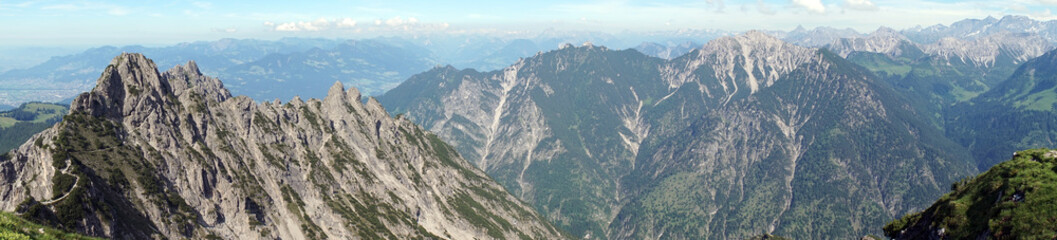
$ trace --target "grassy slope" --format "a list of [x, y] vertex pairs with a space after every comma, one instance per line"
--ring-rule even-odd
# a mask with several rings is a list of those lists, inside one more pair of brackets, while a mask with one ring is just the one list
[[942, 197], [929, 208], [922, 212], [911, 214], [889, 223], [884, 229], [887, 236], [895, 238], [926, 238], [942, 230], [942, 236], [952, 239], [967, 239], [982, 236], [1000, 239], [1057, 239], [1057, 220], [1057, 151], [1046, 149], [1032, 149], [1018, 152], [1011, 160], [996, 165], [986, 172], [973, 179], [968, 178], [951, 186], [952, 192]]
[[0, 112], [0, 153], [6, 152], [22, 144], [33, 135], [51, 126], [60, 120], [62, 116], [66, 114], [68, 107], [62, 105], [47, 103], [26, 103], [16, 109]]
[[5, 212], [0, 212], [0, 239], [18, 240], [25, 239], [25, 240], [32, 239], [99, 239], [64, 232], [53, 228], [40, 225], [23, 219], [11, 213]]
[[[67, 110], [67, 107], [60, 105], [48, 103], [41, 103], [35, 102], [33, 103], [27, 103], [15, 110], [0, 112], [0, 128], [8, 128], [19, 122], [40, 123], [59, 117], [65, 114]], [[19, 111], [19, 110], [30, 113], [35, 113], [33, 119], [19, 120], [14, 117], [14, 112]]]

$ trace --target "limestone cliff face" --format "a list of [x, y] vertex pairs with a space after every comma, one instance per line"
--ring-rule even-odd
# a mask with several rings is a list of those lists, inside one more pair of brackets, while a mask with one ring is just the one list
[[741, 239], [764, 233], [808, 239], [849, 238], [877, 232], [889, 218], [927, 206], [925, 199], [940, 195], [947, 184], [974, 172], [969, 156], [926, 122], [891, 86], [830, 51], [797, 46], [760, 32], [750, 32], [742, 35], [720, 38], [678, 58], [668, 60], [646, 56], [634, 51], [617, 51], [595, 46], [568, 47], [522, 60], [501, 71], [485, 73], [443, 67], [413, 77], [379, 99], [385, 104], [437, 133], [510, 190], [577, 237], [624, 239]]
[[479, 238], [562, 238], [558, 231], [532, 209], [504, 191], [502, 187], [460, 157], [452, 147], [402, 117], [392, 118], [373, 97], [364, 104], [357, 89], [335, 84], [323, 100], [295, 98], [287, 103], [257, 103], [246, 97], [232, 97], [218, 79], [201, 75], [194, 61], [160, 73], [152, 61], [139, 54], [121, 54], [110, 63], [91, 92], [78, 95], [64, 121], [34, 137], [0, 162], [0, 209], [19, 212], [51, 224], [95, 236], [118, 238], [202, 238], [215, 236], [227, 239], [315, 239], [322, 238], [345, 239], [377, 236], [391, 238], [435, 237], [460, 239]]

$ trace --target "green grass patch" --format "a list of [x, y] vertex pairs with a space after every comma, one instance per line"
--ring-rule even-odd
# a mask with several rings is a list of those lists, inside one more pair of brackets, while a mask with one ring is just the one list
[[453, 205], [456, 212], [476, 227], [484, 228], [489, 236], [499, 239], [503, 239], [503, 230], [513, 230], [512, 225], [504, 219], [493, 214], [485, 207], [466, 193], [458, 192], [448, 201]]
[[1027, 95], [1026, 97], [1022, 98], [1023, 100], [1015, 102], [1014, 105], [1015, 107], [1029, 110], [1044, 111], [1053, 111], [1056, 103], [1057, 105], [1057, 89], [1051, 89], [1049, 90], [1041, 91]]
[[41, 225], [24, 219], [14, 214], [7, 212], [0, 212], [0, 239], [21, 240], [28, 240], [32, 239], [47, 240], [70, 239], [68, 240], [91, 239], [103, 239], [101, 238], [94, 238], [72, 233], [65, 232], [54, 228]]
[[902, 237], [917, 238], [926, 237], [940, 229], [944, 229], [945, 237], [949, 239], [971, 239], [983, 236], [994, 239], [1057, 239], [1057, 229], [1043, 226], [1057, 226], [1057, 195], [1057, 151], [1046, 149], [1032, 149], [1018, 152], [1013, 159], [994, 166], [979, 176], [952, 184], [953, 191], [943, 196], [930, 207], [922, 212], [910, 214], [891, 222], [884, 227], [885, 234], [894, 238]]

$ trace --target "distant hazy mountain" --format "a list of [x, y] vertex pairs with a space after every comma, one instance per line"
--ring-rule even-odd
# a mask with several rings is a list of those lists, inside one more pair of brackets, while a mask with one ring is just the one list
[[136, 46], [114, 47], [109, 46], [90, 49], [78, 54], [54, 57], [43, 63], [29, 68], [12, 70], [0, 74], [0, 104], [16, 105], [22, 102], [34, 101], [55, 102], [69, 98], [92, 88], [95, 80], [113, 56], [126, 52], [140, 52], [156, 56], [157, 64], [161, 66], [170, 67], [188, 59], [198, 59], [204, 64], [210, 64], [203, 71], [213, 74], [232, 66], [255, 60], [272, 53], [285, 53], [302, 51], [313, 48], [325, 48], [336, 45], [338, 41], [314, 39], [284, 39], [275, 41], [223, 39], [218, 41], [186, 43], [165, 47], [148, 47]]
[[330, 48], [314, 48], [301, 52], [271, 54], [252, 61], [228, 67], [217, 74], [233, 92], [246, 95], [256, 99], [269, 100], [274, 99], [289, 100], [296, 96], [307, 98], [322, 98], [322, 93], [317, 89], [325, 89], [336, 80], [360, 88], [366, 95], [378, 95], [394, 87], [413, 74], [427, 70], [436, 64], [428, 51], [413, 45], [398, 45], [372, 40], [355, 41], [351, 40], [336, 45]]
[[433, 35], [420, 38], [399, 38], [393, 37], [359, 40], [285, 38], [278, 41], [230, 39], [185, 43], [161, 47], [126, 46], [122, 47], [101, 47], [70, 55], [55, 57], [32, 67], [14, 69], [0, 74], [0, 108], [12, 108], [24, 102], [33, 101], [58, 102], [90, 89], [97, 74], [102, 71], [111, 56], [125, 52], [140, 52], [153, 56], [161, 67], [169, 67], [194, 58], [205, 66], [201, 71], [226, 79], [234, 93], [248, 95], [258, 99], [289, 99], [296, 95], [308, 97], [320, 97], [317, 92], [311, 90], [339, 81], [359, 87], [367, 94], [380, 94], [398, 84], [413, 74], [424, 71], [437, 64], [446, 64], [485, 71], [500, 69], [518, 60], [545, 51], [553, 50], [566, 43], [581, 44], [587, 42], [610, 44], [629, 48], [645, 40], [660, 42], [686, 42], [692, 40], [708, 39], [725, 33], [716, 31], [684, 31], [613, 35], [593, 32], [571, 32], [551, 30], [532, 35], [512, 36], [477, 34]]
[[616, 51], [597, 46], [567, 47], [524, 59], [500, 71], [483, 72], [445, 67], [418, 74], [379, 98], [391, 110], [402, 113], [449, 142], [468, 159], [562, 227], [579, 237], [648, 239], [661, 238], [746, 238], [766, 233], [805, 239], [850, 238], [878, 232], [891, 219], [922, 208], [947, 188], [948, 184], [976, 172], [971, 156], [932, 125], [882, 79], [828, 51], [795, 46], [757, 31], [718, 39], [673, 60], [650, 57], [631, 50]]
[[846, 57], [855, 52], [859, 52], [880, 53], [892, 57], [901, 57], [916, 58], [921, 56], [921, 50], [918, 45], [910, 41], [904, 36], [893, 29], [887, 28], [880, 28], [873, 32], [865, 36], [853, 37], [843, 37], [834, 39], [829, 43], [821, 45], [841, 56]]
[[67, 47], [20, 47], [0, 46], [0, 74], [9, 70], [28, 68], [44, 62], [53, 56], [57, 56], [73, 54], [84, 50], [83, 48]]
[[819, 27], [809, 30], [806, 29], [801, 26], [797, 26], [794, 30], [783, 34], [776, 34], [783, 40], [800, 46], [813, 47], [821, 47], [830, 44], [839, 39], [844, 38], [851, 38], [864, 36], [851, 28], [839, 29], [827, 27]]
[[1052, 43], [1057, 43], [1057, 21], [1052, 20], [1048, 21], [1040, 21], [1034, 20], [1025, 16], [1014, 16], [1010, 15], [997, 19], [993, 17], [989, 17], [982, 19], [967, 19], [953, 23], [949, 26], [941, 25], [937, 25], [926, 27], [917, 27], [904, 30], [900, 32], [915, 42], [926, 44], [934, 43], [948, 37], [969, 40], [1001, 32], [1020, 33], [1028, 33], [1037, 35]]
[[[862, 34], [850, 29], [838, 29], [827, 27], [819, 27], [809, 30], [799, 26], [790, 32], [776, 31], [769, 32], [787, 41], [801, 46], [818, 47], [826, 46], [837, 42], [841, 39], [860, 39], [867, 38], [880, 32], [889, 35], [894, 32], [912, 43], [923, 45], [936, 45], [945, 39], [953, 39], [970, 42], [997, 34], [1027, 35], [1036, 36], [1052, 44], [1057, 43], [1057, 21], [1039, 21], [1023, 16], [1016, 16], [1010, 15], [999, 19], [988, 17], [984, 19], [967, 19], [947, 25], [940, 24], [927, 27], [917, 27], [900, 30], [894, 30], [886, 27], [882, 27], [871, 34]], [[966, 47], [970, 46], [963, 45], [958, 47]]]
[[666, 43], [666, 44], [651, 42], [645, 42], [635, 47], [634, 49], [646, 55], [666, 59], [672, 59], [683, 55], [701, 46], [702, 45], [692, 42], [685, 42], [676, 44], [674, 43]]
[[491, 71], [501, 69], [522, 58], [530, 57], [538, 53], [553, 50], [565, 44], [581, 45], [585, 43], [609, 46], [620, 49], [633, 48], [644, 42], [653, 43], [664, 43], [668, 46], [676, 48], [676, 52], [685, 53], [684, 49], [698, 48], [698, 44], [687, 45], [683, 43], [700, 42], [731, 34], [729, 32], [710, 30], [687, 30], [634, 33], [607, 34], [591, 32], [573, 32], [549, 30], [533, 35], [501, 38], [482, 35], [432, 36], [408, 41], [413, 41], [432, 51], [440, 63], [458, 68], [470, 68], [480, 71]]
[[483, 71], [490, 71], [503, 68], [516, 61], [520, 58], [532, 56], [541, 51], [547, 51], [556, 48], [556, 46], [540, 46], [547, 43], [542, 43], [538, 44], [534, 41], [525, 39], [516, 39], [506, 43], [506, 45], [499, 49], [491, 52], [489, 54], [478, 59], [464, 64], [465, 66]]

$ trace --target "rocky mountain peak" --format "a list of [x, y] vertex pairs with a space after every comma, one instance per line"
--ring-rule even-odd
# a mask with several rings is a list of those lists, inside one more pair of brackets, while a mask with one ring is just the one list
[[[1030, 18], [1026, 16], [1012, 15], [1007, 15], [1000, 18], [1002, 19], [997, 21], [1000, 22], [1008, 22], [1013, 21], [1026, 22], [1035, 21]], [[995, 22], [995, 18], [991, 16], [988, 16], [989, 23], [990, 22]]]
[[0, 161], [4, 174], [0, 182], [0, 208], [6, 211], [32, 209], [25, 215], [88, 235], [119, 239], [180, 238], [200, 239], [212, 236], [227, 239], [253, 238], [272, 239], [439, 238], [458, 239], [561, 238], [559, 231], [460, 156], [451, 147], [406, 119], [391, 117], [373, 97], [364, 104], [357, 88], [346, 89], [340, 81], [333, 84], [324, 100], [295, 97], [287, 104], [257, 103], [245, 96], [233, 97], [218, 79], [202, 75], [194, 61], [159, 74], [153, 62], [141, 54], [123, 54], [113, 59], [93, 90], [77, 97], [68, 116], [61, 122], [35, 136]]
[[906, 37], [904, 36], [896, 30], [891, 28], [882, 26], [869, 35], [869, 37], [877, 37], [905, 39]]
[[169, 81], [172, 86], [174, 96], [180, 97], [190, 93], [196, 94], [210, 102], [221, 102], [233, 97], [230, 93], [219, 79], [203, 75], [194, 61], [190, 61], [186, 64], [182, 65], [178, 65], [162, 74], [165, 79]]
[[103, 116], [114, 120], [159, 110], [180, 107], [179, 103], [184, 103], [199, 107], [204, 104], [221, 102], [232, 97], [230, 93], [218, 79], [203, 75], [194, 61], [179, 65], [163, 73], [158, 72], [157, 67], [153, 61], [138, 53], [123, 53], [113, 59], [97, 81], [96, 87], [91, 90], [76, 97], [71, 106], [71, 112], [83, 112], [95, 116]]
[[[744, 81], [752, 94], [762, 87], [770, 86], [782, 75], [791, 71], [814, 56], [815, 49], [802, 47], [789, 43], [760, 31], [750, 31], [741, 35], [721, 38], [711, 41], [698, 51], [697, 60], [692, 61], [689, 67], [694, 68], [703, 65], [709, 65], [713, 68], [716, 78], [722, 81]], [[672, 81], [677, 85], [681, 85], [680, 81]], [[738, 75], [746, 75], [739, 79]], [[686, 79], [684, 76], [679, 79]]]
[[342, 103], [357, 102], [361, 101], [361, 97], [360, 93], [358, 89], [354, 87], [349, 87], [347, 92], [344, 86], [341, 81], [335, 81], [335, 82], [328, 91], [327, 95], [324, 99], [323, 102], [335, 102]]
[[1006, 31], [1017, 33], [1030, 33], [1037, 34], [1051, 43], [1057, 42], [1057, 31], [1054, 31], [1057, 21], [1038, 21], [1025, 16], [1006, 15], [1000, 19], [990, 16], [983, 19], [967, 19], [952, 23], [950, 26], [946, 26], [938, 24], [925, 28], [904, 29], [903, 33], [916, 42], [922, 44], [933, 44], [942, 39], [948, 37], [953, 37], [961, 39], [972, 40], [999, 32]]
[[768, 34], [762, 31], [756, 30], [751, 30], [739, 36], [734, 36], [734, 38], [738, 38], [740, 40], [745, 40], [759, 42], [772, 43], [776, 41], [782, 42], [776, 37]]
[[849, 28], [841, 29], [820, 26], [810, 30], [799, 28], [786, 34], [774, 33], [783, 40], [800, 46], [809, 47], [821, 47], [831, 43], [837, 39], [852, 37], [859, 37], [863, 35], [854, 30]]
[[1037, 34], [1023, 33], [1013, 33], [1006, 31], [999, 31], [982, 37], [970, 40], [965, 40], [952, 37], [942, 38], [934, 44], [925, 47], [926, 52], [948, 58], [958, 58], [971, 63], [981, 66], [989, 66], [994, 65], [999, 56], [1003, 54], [1009, 54], [1014, 61], [1015, 65], [1041, 55], [1055, 47]]
[[344, 86], [340, 81], [336, 81], [331, 87], [325, 97], [322, 101], [323, 105], [321, 111], [328, 112], [335, 112], [348, 111], [348, 109], [359, 109], [362, 111], [363, 105], [361, 99], [361, 94], [356, 87], [349, 87], [347, 91]]
[[741, 35], [724, 37], [713, 40], [704, 45], [699, 52], [699, 56], [716, 55], [720, 55], [731, 56], [736, 55], [755, 56], [755, 60], [760, 60], [764, 61], [778, 59], [792, 55], [797, 55], [804, 52], [810, 52], [810, 49], [794, 45], [760, 31], [753, 30]]
[[897, 31], [893, 29], [885, 27], [880, 27], [874, 32], [865, 37], [845, 38], [838, 39], [828, 46], [827, 48], [841, 56], [846, 57], [853, 52], [870, 52], [883, 53], [890, 56], [896, 56], [901, 55], [906, 44], [914, 45], [907, 38]]
[[89, 92], [79, 95], [73, 102], [71, 106], [71, 112], [85, 112], [95, 116], [104, 116], [113, 119], [125, 116], [129, 109], [125, 109], [126, 105], [138, 103], [137, 99], [148, 90], [147, 94], [162, 93], [171, 93], [171, 87], [167, 81], [161, 81], [160, 76], [154, 63], [140, 54], [124, 53], [113, 59], [97, 81], [96, 87]]

